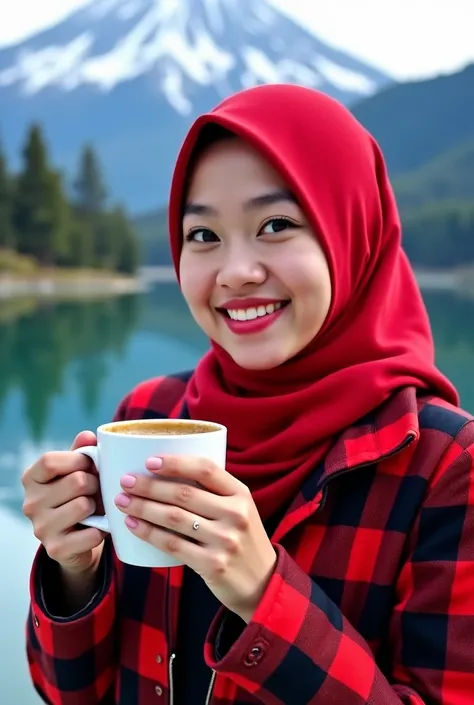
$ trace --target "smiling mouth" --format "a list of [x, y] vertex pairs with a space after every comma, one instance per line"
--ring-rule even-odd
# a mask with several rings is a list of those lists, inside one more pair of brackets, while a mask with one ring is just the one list
[[226, 317], [238, 322], [243, 322], [255, 320], [273, 314], [277, 311], [286, 307], [290, 302], [290, 300], [286, 300], [269, 304], [246, 308], [244, 309], [232, 309], [218, 308], [217, 311]]

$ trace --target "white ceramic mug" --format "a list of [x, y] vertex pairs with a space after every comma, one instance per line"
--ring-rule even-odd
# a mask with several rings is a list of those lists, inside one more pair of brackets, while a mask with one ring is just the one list
[[[182, 565], [174, 557], [160, 550], [132, 534], [124, 523], [125, 515], [115, 506], [114, 499], [122, 490], [120, 483], [122, 476], [129, 473], [153, 476], [145, 469], [145, 463], [148, 458], [164, 454], [183, 455], [208, 458], [220, 467], [225, 467], [227, 435], [227, 429], [221, 425], [204, 421], [147, 419], [143, 420], [114, 422], [102, 425], [97, 430], [97, 446], [87, 446], [79, 448], [75, 451], [91, 458], [98, 470], [102, 497], [106, 516], [94, 515], [90, 516], [81, 523], [110, 533], [116, 554], [122, 562], [136, 566], [161, 568]], [[144, 435], [120, 432], [121, 427], [133, 428], [138, 430], [140, 426], [148, 428], [148, 433]], [[187, 432], [191, 427], [205, 429], [198, 432]], [[171, 427], [180, 428], [178, 433], [169, 433]], [[160, 432], [160, 426], [168, 431]], [[151, 426], [156, 432], [150, 433]], [[155, 481], [162, 481], [156, 476]]]

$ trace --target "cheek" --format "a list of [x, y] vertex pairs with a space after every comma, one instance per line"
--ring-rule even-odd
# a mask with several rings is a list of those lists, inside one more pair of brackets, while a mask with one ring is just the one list
[[327, 320], [331, 305], [332, 292], [331, 281], [328, 269], [325, 265], [317, 268], [302, 267], [299, 272], [300, 277], [296, 280], [295, 291], [296, 304], [295, 309], [297, 330], [302, 337], [303, 342], [307, 343], [320, 333]]
[[212, 277], [205, 270], [201, 263], [196, 263], [193, 257], [183, 255], [180, 264], [180, 287], [183, 295], [189, 307], [193, 311], [197, 311], [204, 306], [208, 305], [210, 295], [212, 291]]
[[326, 261], [319, 256], [317, 257], [302, 258], [295, 267], [292, 267], [291, 272], [287, 272], [288, 283], [291, 275], [291, 287], [297, 300], [303, 305], [308, 312], [314, 314], [315, 310], [320, 311], [322, 315], [326, 315], [330, 307], [332, 290], [329, 270]]
[[332, 296], [332, 287], [329, 269], [326, 262], [324, 260], [318, 272], [318, 276], [315, 282], [315, 293], [317, 296], [318, 307], [320, 314], [324, 320], [329, 312], [331, 306]]

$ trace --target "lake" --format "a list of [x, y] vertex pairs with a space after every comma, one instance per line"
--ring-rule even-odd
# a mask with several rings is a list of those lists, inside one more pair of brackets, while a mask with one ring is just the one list
[[[33, 300], [2, 302], [0, 314], [0, 559], [4, 574], [0, 596], [0, 622], [4, 634], [8, 634], [8, 648], [4, 649], [0, 666], [3, 702], [15, 705], [38, 705], [42, 702], [32, 689], [26, 667], [24, 640], [24, 624], [28, 602], [28, 576], [36, 545], [30, 526], [21, 514], [22, 494], [20, 478], [24, 468], [46, 450], [68, 448], [78, 430], [93, 429], [111, 417], [121, 396], [140, 380], [160, 374], [191, 368], [207, 346], [207, 341], [194, 324], [175, 284], [156, 285], [148, 294], [126, 296], [99, 302], [47, 304]], [[438, 364], [460, 389], [463, 407], [474, 413], [474, 301], [450, 294], [429, 292], [425, 296], [435, 336]]]

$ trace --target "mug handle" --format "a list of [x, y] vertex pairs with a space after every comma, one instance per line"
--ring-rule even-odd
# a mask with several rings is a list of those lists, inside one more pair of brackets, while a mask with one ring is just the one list
[[[91, 527], [109, 533], [110, 531], [108, 520], [106, 516], [93, 514], [88, 517], [79, 523], [85, 526]], [[97, 446], [85, 446], [76, 449], [72, 452], [80, 453], [90, 458], [94, 463], [99, 472], [98, 457], [98, 451]]]

